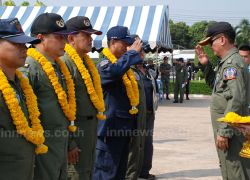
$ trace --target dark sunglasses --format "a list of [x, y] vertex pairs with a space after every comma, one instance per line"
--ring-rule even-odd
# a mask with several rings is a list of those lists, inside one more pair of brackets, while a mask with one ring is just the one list
[[210, 45], [212, 46], [215, 40], [220, 39], [218, 38], [223, 37], [221, 36], [223, 35], [219, 36], [216, 37], [211, 40], [210, 41]]

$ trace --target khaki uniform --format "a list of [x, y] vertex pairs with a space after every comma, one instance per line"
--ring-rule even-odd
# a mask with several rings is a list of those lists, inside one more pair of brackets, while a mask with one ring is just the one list
[[[67, 158], [68, 136], [68, 129], [69, 122], [65, 116], [58, 101], [57, 96], [51, 83], [41, 66], [38, 62], [30, 57], [27, 57], [25, 67], [20, 69], [29, 77], [30, 81], [38, 100], [38, 105], [41, 113], [40, 120], [41, 118], [41, 123], [45, 131], [45, 143], [49, 148], [47, 154], [36, 155], [34, 180], [67, 180]], [[52, 64], [63, 88], [66, 90], [66, 83], [58, 65], [51, 59], [47, 58]]]
[[[211, 116], [215, 139], [218, 135], [229, 138], [229, 150], [224, 151], [217, 149], [218, 154], [220, 162], [222, 175], [224, 180], [250, 180], [250, 160], [239, 156], [239, 153], [242, 147], [242, 144], [245, 140], [244, 136], [237, 131], [231, 128], [228, 124], [219, 122], [218, 123], [217, 119], [223, 117], [229, 112], [235, 112], [243, 116], [247, 114], [247, 108], [248, 104], [247, 99], [247, 92], [250, 92], [247, 89], [248, 85], [247, 68], [239, 54], [237, 48], [232, 48], [228, 54], [221, 60], [215, 70], [213, 70], [211, 64], [209, 64], [205, 67], [202, 68], [205, 74], [206, 81], [213, 89], [211, 104]], [[228, 80], [228, 72], [230, 76], [230, 71], [232, 71], [231, 76]]]
[[[145, 139], [145, 135], [138, 134], [138, 136], [133, 136], [131, 142], [130, 142], [128, 162], [127, 166], [128, 166], [126, 174], [126, 179], [129, 180], [137, 180], [138, 177], [141, 171], [142, 166], [143, 162], [144, 149]], [[134, 72], [136, 76], [139, 90], [140, 97], [138, 109], [139, 111], [137, 117], [137, 130], [139, 133], [145, 131], [146, 125], [146, 112], [147, 114], [146, 105], [146, 99], [144, 89], [143, 81], [139, 71], [138, 70], [133, 68]]]
[[[32, 180], [34, 171], [35, 146], [31, 143], [26, 140], [23, 136], [17, 134], [16, 129], [11, 116], [8, 108], [6, 104], [1, 91], [0, 92], [0, 133], [0, 180], [15, 180], [19, 179], [28, 180]], [[21, 89], [20, 83], [18, 79], [15, 81], [9, 81], [10, 84], [15, 91], [21, 107], [27, 119], [28, 119], [28, 111], [25, 102], [25, 98]]]
[[[66, 64], [71, 73], [75, 83], [75, 88], [77, 104], [77, 113], [76, 124], [79, 130], [74, 134], [72, 138], [70, 138], [69, 149], [77, 148], [81, 149], [79, 161], [75, 166], [76, 171], [77, 170], [80, 180], [92, 180], [92, 172], [94, 164], [95, 156], [95, 151], [97, 136], [97, 124], [98, 122], [96, 117], [97, 111], [92, 102], [87, 91], [86, 86], [76, 66], [69, 56], [65, 53], [62, 59]], [[85, 67], [88, 68], [88, 66]]]

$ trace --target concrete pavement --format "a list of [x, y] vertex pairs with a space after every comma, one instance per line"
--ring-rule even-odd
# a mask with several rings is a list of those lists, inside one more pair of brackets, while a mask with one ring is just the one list
[[221, 178], [216, 150], [214, 145], [213, 132], [210, 120], [209, 106], [210, 96], [191, 96], [189, 101], [185, 101], [181, 105], [180, 103], [176, 104], [173, 103], [173, 98], [169, 101], [163, 100], [160, 104], [156, 115], [154, 137], [154, 149], [153, 166], [151, 173], [156, 175], [158, 179], [165, 180], [221, 180]]

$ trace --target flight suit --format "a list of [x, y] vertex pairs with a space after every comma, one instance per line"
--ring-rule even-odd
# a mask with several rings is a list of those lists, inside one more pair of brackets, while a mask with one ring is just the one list
[[[45, 154], [37, 155], [35, 161], [35, 167], [34, 180], [67, 180], [67, 158], [68, 136], [68, 128], [69, 122], [65, 116], [58, 101], [57, 96], [51, 83], [41, 66], [38, 62], [30, 57], [27, 57], [25, 67], [21, 68], [21, 69], [28, 77], [36, 95], [38, 100], [38, 104], [41, 115], [40, 114], [41, 123], [44, 129], [45, 133], [45, 143], [48, 147], [48, 152]], [[65, 91], [66, 89], [66, 84], [65, 79], [62, 74], [58, 65], [51, 59], [47, 57], [47, 58], [52, 64], [54, 68], [60, 83]]]
[[140, 172], [140, 177], [147, 177], [150, 175], [149, 171], [150, 171], [152, 167], [153, 149], [153, 133], [154, 129], [155, 113], [156, 109], [157, 111], [158, 104], [158, 100], [156, 94], [156, 89], [154, 79], [153, 77], [148, 70], [149, 69], [145, 69], [145, 74], [141, 73], [143, 81], [144, 86], [144, 90], [146, 98], [146, 111], [147, 109], [146, 118], [146, 123], [145, 132], [146, 132], [144, 148], [144, 155], [142, 168]]
[[[92, 180], [92, 172], [94, 163], [95, 155], [95, 150], [97, 135], [97, 124], [98, 122], [96, 117], [97, 111], [94, 106], [91, 100], [87, 91], [86, 86], [83, 79], [74, 62], [70, 58], [66, 52], [65, 55], [61, 58], [66, 64], [72, 75], [75, 85], [75, 89], [77, 108], [77, 113], [75, 122], [78, 128], [77, 132], [74, 133], [70, 139], [69, 150], [73, 149], [77, 147], [81, 150], [79, 158], [79, 163], [75, 164], [75, 168], [79, 175], [79, 180]], [[88, 66], [84, 66], [87, 68], [88, 70]]]
[[163, 92], [166, 93], [166, 97], [168, 97], [170, 89], [170, 72], [165, 72], [171, 70], [171, 65], [167, 63], [168, 64], [163, 63], [160, 65], [161, 79], [163, 87]]
[[[16, 179], [33, 180], [34, 170], [35, 147], [32, 143], [27, 141], [24, 137], [16, 132], [16, 128], [14, 124], [8, 108], [6, 104], [1, 91], [0, 92], [0, 133], [0, 179], [3, 180], [18, 180]], [[11, 87], [15, 90], [17, 98], [26, 118], [29, 120], [28, 117], [29, 117], [28, 112], [26, 105], [25, 98], [18, 79], [14, 81], [9, 80]]]
[[137, 180], [141, 170], [143, 162], [144, 150], [145, 136], [146, 135], [142, 133], [145, 131], [146, 121], [146, 99], [144, 90], [144, 86], [141, 74], [136, 68], [133, 68], [135, 74], [137, 78], [138, 87], [139, 89], [140, 99], [140, 103], [138, 107], [139, 113], [138, 111], [137, 118], [137, 128], [138, 134], [132, 137], [132, 139], [130, 143], [129, 152], [128, 162], [126, 175], [126, 179], [129, 180]]
[[174, 90], [174, 100], [177, 101], [178, 101], [178, 96], [180, 92], [180, 102], [183, 102], [184, 92], [185, 83], [187, 80], [187, 71], [185, 67], [180, 65], [181, 64], [177, 64], [175, 65], [176, 73], [176, 78]]
[[189, 97], [188, 97], [190, 93], [190, 82], [192, 78], [192, 66], [191, 65], [187, 65], [186, 67], [187, 73], [187, 82], [185, 87], [186, 99], [187, 100], [189, 100]]
[[129, 111], [131, 107], [127, 94], [125, 86], [123, 82], [122, 77], [129, 69], [131, 65], [142, 63], [142, 60], [138, 52], [133, 50], [130, 50], [122, 55], [122, 57], [118, 59], [116, 63], [112, 64], [109, 60], [105, 58], [99, 63], [97, 67], [101, 77], [102, 86], [104, 94], [105, 103], [106, 107], [106, 113], [107, 119], [104, 121], [98, 121], [98, 127], [97, 132], [98, 136], [96, 148], [96, 158], [93, 179], [98, 180], [124, 179], [126, 173], [128, 158], [129, 147], [129, 143], [131, 139], [131, 134], [136, 128], [137, 124], [136, 119], [136, 115], [131, 115]]
[[239, 132], [234, 129], [225, 123], [218, 122], [217, 119], [225, 116], [229, 112], [235, 112], [244, 117], [247, 113], [247, 108], [248, 104], [247, 100], [248, 84], [248, 78], [246, 65], [245, 65], [236, 48], [232, 48], [223, 59], [221, 59], [214, 71], [210, 63], [202, 67], [203, 73], [204, 71], [206, 81], [213, 89], [211, 104], [210, 108], [212, 124], [214, 132], [214, 137], [220, 136], [229, 138], [229, 148], [225, 151], [221, 150], [217, 148], [217, 151], [220, 162], [222, 175], [224, 180], [250, 180], [250, 163], [249, 159], [240, 157], [239, 153], [245, 140], [244, 136]]

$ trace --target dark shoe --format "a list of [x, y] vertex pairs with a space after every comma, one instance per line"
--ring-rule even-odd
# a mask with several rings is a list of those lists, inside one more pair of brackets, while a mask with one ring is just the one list
[[152, 174], [150, 174], [143, 176], [139, 176], [139, 178], [142, 178], [148, 180], [155, 180], [156, 178], [156, 176]]
[[174, 100], [173, 103], [178, 103], [178, 101]]
[[183, 103], [183, 101], [180, 101], [180, 103]]
[[190, 100], [188, 96], [187, 95], [186, 100]]
[[167, 96], [166, 95], [166, 100], [170, 100], [171, 99]]

